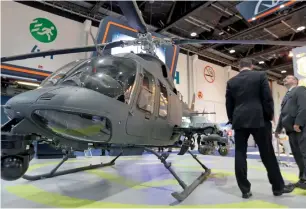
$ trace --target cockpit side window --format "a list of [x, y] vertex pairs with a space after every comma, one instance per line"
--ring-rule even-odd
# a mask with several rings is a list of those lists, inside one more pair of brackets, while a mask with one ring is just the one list
[[154, 109], [154, 105], [155, 89], [155, 80], [152, 74], [151, 74], [146, 71], [144, 71], [144, 75], [142, 81], [142, 83], [138, 99], [138, 107], [143, 110], [152, 114]]
[[168, 94], [167, 89], [164, 84], [159, 81], [160, 90], [160, 94], [159, 111], [159, 116], [163, 118], [166, 118], [167, 117], [168, 109]]

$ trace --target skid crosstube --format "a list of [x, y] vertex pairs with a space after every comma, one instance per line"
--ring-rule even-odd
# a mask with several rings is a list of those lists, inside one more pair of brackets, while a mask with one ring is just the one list
[[202, 167], [205, 171], [190, 185], [188, 187], [185, 183], [176, 173], [171, 167], [171, 163], [170, 163], [165, 160], [169, 157], [169, 153], [165, 153], [159, 154], [153, 150], [148, 148], [145, 148], [145, 150], [153, 154], [159, 159], [161, 160], [165, 167], [174, 177], [178, 182], [183, 189], [183, 191], [181, 192], [176, 192], [172, 193], [172, 195], [176, 200], [180, 202], [187, 198], [201, 183], [206, 180], [211, 173], [211, 170], [208, 168], [198, 160], [196, 155], [194, 155], [189, 149], [188, 152]]
[[65, 156], [61, 162], [52, 170], [48, 173], [36, 175], [23, 175], [22, 179], [23, 178], [27, 180], [34, 181], [47, 178], [52, 178], [58, 176], [65, 175], [82, 171], [94, 169], [104, 167], [110, 166], [114, 165], [116, 160], [124, 153], [122, 151], [121, 153], [108, 163], [104, 163], [93, 165], [86, 166], [82, 167], [65, 170], [56, 172], [59, 167], [66, 161], [67, 161], [69, 157], [66, 154]]

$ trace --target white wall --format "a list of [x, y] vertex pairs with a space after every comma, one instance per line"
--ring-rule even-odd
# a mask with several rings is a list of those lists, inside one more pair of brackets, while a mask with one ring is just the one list
[[[227, 122], [227, 115], [226, 113], [225, 102], [226, 82], [231, 78], [237, 75], [239, 73], [237, 71], [233, 71], [230, 67], [223, 67], [210, 63], [197, 59], [193, 59], [196, 57], [190, 57], [190, 71], [194, 70], [193, 71], [193, 80], [191, 80], [194, 89], [191, 88], [188, 92], [187, 83], [187, 56], [180, 54], [178, 60], [178, 64], [177, 68], [180, 73], [180, 84], [176, 84], [177, 89], [182, 93], [185, 102], [189, 102], [188, 101], [188, 94], [198, 93], [196, 92], [201, 91], [203, 94], [203, 98], [199, 99], [196, 95], [195, 106], [195, 110], [201, 112], [205, 109], [206, 112], [216, 112], [216, 115], [208, 115], [208, 119], [214, 122]], [[280, 111], [280, 106], [282, 99], [286, 92], [286, 87], [279, 85], [275, 82], [272, 82], [272, 91], [275, 107], [275, 121], [277, 123]], [[210, 66], [214, 69], [215, 75], [215, 81], [212, 83], [207, 82], [204, 77], [204, 69], [206, 66]], [[191, 101], [188, 103], [191, 104]]]
[[[1, 15], [2, 19], [1, 24], [1, 56], [9, 56], [26, 53], [30, 53], [34, 46], [37, 45], [40, 51], [55, 49], [76, 47], [77, 46], [84, 46], [86, 42], [86, 38], [83, 24], [81, 23], [46, 12], [18, 3], [11, 1], [1, 1]], [[53, 61], [50, 57], [42, 58], [36, 58], [9, 62], [7, 63], [33, 68], [41, 68], [38, 66], [43, 66], [42, 70], [53, 71], [57, 69], [71, 61], [85, 57], [85, 53], [78, 53], [74, 54], [70, 54], [57, 56], [54, 56]], [[57, 27], [57, 37], [52, 43], [43, 43], [36, 40], [30, 33], [30, 25], [35, 18], [46, 18], [52, 22]], [[93, 28], [94, 36], [96, 33], [98, 28]], [[88, 43], [92, 45], [92, 42]]]
[[[86, 43], [92, 46], [93, 42], [90, 35], [86, 36], [84, 24], [49, 13], [11, 1], [1, 1], [1, 14], [2, 18], [1, 25], [1, 56], [11, 56], [16, 54], [29, 53], [36, 44], [41, 51], [53, 49], [67, 48], [79, 46], [84, 46]], [[215, 122], [227, 122], [225, 106], [225, 93], [226, 83], [228, 79], [236, 75], [238, 72], [230, 70], [226, 67], [219, 66], [203, 61], [196, 59], [190, 56], [190, 63], [189, 71], [191, 82], [191, 88], [188, 88], [187, 73], [187, 55], [180, 53], [178, 59], [177, 70], [180, 74], [180, 84], [176, 85], [177, 89], [183, 96], [183, 100], [191, 104], [192, 94], [201, 91], [204, 97], [200, 100], [196, 95], [195, 110], [202, 112], [204, 110], [210, 112], [216, 112], [216, 115], [210, 115], [208, 118]], [[9, 63], [32, 68], [40, 68], [37, 66], [43, 66], [42, 70], [54, 71], [69, 62], [86, 56], [85, 53], [72, 54], [56, 56], [51, 61], [50, 57], [29, 59], [11, 62]], [[39, 17], [46, 18], [53, 22], [56, 27], [58, 32], [57, 37], [52, 43], [42, 43], [38, 41], [31, 35], [29, 27], [33, 20]], [[274, 82], [272, 85], [274, 102], [275, 102], [275, 119], [278, 119], [281, 100], [287, 90]], [[205, 66], [210, 66], [214, 69], [215, 75], [215, 81], [212, 83], [207, 82], [204, 77], [204, 70]], [[92, 27], [92, 32], [95, 37], [99, 28]], [[188, 102], [188, 93], [190, 99]]]
[[[203, 94], [203, 98], [199, 99], [196, 95], [195, 110], [202, 112], [204, 110], [207, 112], [215, 112], [217, 115], [209, 115], [208, 118], [214, 122], [226, 122], [227, 120], [225, 106], [225, 93], [227, 78], [227, 71], [222, 67], [200, 60], [197, 60], [193, 63], [195, 76], [196, 77], [195, 82], [195, 92], [201, 91]], [[204, 68], [208, 66], [212, 67], [215, 73], [215, 79], [213, 83], [209, 83], [204, 77]]]
[[[183, 96], [185, 102], [188, 102], [188, 94], [191, 94], [190, 99], [192, 99], [192, 94], [195, 93], [196, 94], [195, 101], [195, 111], [203, 112], [204, 108], [206, 112], [216, 112], [216, 114], [207, 116], [211, 121], [216, 122], [227, 122], [227, 119], [225, 105], [225, 94], [226, 84], [227, 80], [237, 74], [237, 72], [230, 70], [230, 71], [226, 68], [210, 63], [197, 59], [196, 56], [190, 56], [190, 70], [191, 88], [188, 92], [187, 75], [187, 55], [179, 54], [177, 69], [180, 73], [180, 84], [176, 84], [178, 91], [180, 91]], [[204, 77], [204, 68], [207, 66], [212, 67], [215, 73], [215, 79], [213, 83], [206, 81]], [[197, 94], [200, 90], [203, 94], [203, 98], [201, 99], [197, 97]]]

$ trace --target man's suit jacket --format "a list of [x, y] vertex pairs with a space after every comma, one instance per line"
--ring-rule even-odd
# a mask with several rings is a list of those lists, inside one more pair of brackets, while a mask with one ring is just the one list
[[267, 77], [265, 72], [254, 71], [248, 70], [243, 70], [236, 76], [232, 78], [227, 82], [226, 97], [226, 106], [228, 118], [232, 125], [233, 129], [248, 128], [259, 128], [265, 126], [265, 121], [272, 121], [274, 114], [274, 104], [270, 88]]
[[295, 124], [301, 126], [303, 129], [306, 125], [306, 87], [302, 86], [298, 86], [298, 87], [293, 88], [288, 94], [286, 98], [283, 102], [281, 109], [281, 112], [276, 130], [276, 132], [280, 133], [283, 127], [284, 129], [285, 127], [286, 132], [292, 132], [294, 131], [293, 127]]

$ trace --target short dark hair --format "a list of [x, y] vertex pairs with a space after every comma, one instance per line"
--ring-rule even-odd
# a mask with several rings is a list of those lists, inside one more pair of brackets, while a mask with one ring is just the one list
[[295, 79], [298, 84], [299, 80], [296, 76], [295, 76], [291, 74], [289, 75], [287, 75], [293, 77], [294, 81]]
[[248, 58], [244, 58], [240, 60], [239, 63], [239, 67], [242, 68], [247, 67], [251, 68], [253, 64], [252, 65], [252, 60]]

